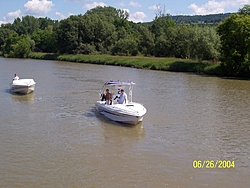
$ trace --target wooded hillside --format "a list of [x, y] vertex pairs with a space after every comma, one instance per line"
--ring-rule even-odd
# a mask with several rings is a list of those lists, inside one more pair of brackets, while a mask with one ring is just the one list
[[222, 21], [226, 18], [230, 16], [233, 13], [226, 13], [224, 14], [218, 14], [200, 15], [192, 15], [194, 16], [188, 15], [183, 15], [171, 16], [174, 21], [178, 24], [183, 23], [187, 23], [192, 24], [196, 23], [201, 24], [214, 24], [216, 25]]

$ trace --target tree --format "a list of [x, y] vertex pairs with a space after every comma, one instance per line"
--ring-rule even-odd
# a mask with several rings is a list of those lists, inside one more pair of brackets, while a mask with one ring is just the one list
[[102, 53], [106, 53], [110, 50], [110, 46], [111, 46], [115, 43], [116, 39], [116, 35], [115, 26], [111, 23], [106, 20], [105, 15], [101, 14], [100, 15], [96, 14], [92, 14], [94, 15], [84, 15], [84, 25], [82, 25], [82, 35], [83, 43], [92, 43], [95, 47], [98, 52]]
[[200, 27], [196, 25], [192, 28], [190, 38], [191, 45], [190, 52], [190, 57], [194, 59], [198, 59], [199, 61], [206, 60], [216, 60], [218, 59], [220, 54], [219, 51], [220, 45], [220, 41], [219, 37], [216, 32], [216, 30], [215, 28], [210, 26]]
[[62, 53], [72, 53], [77, 54], [81, 53], [85, 54], [97, 52], [103, 53], [107, 53], [111, 48], [111, 46], [115, 43], [116, 39], [116, 34], [115, 27], [112, 23], [108, 22], [104, 14], [88, 14], [84, 15], [72, 16], [66, 19], [61, 21], [58, 28], [57, 27], [56, 34], [58, 43], [59, 51]]
[[165, 35], [162, 32], [162, 35], [156, 37], [155, 43], [154, 54], [157, 57], [163, 57], [167, 56], [166, 51], [166, 50], [169, 46], [169, 44], [167, 40]]
[[190, 25], [183, 24], [179, 24], [176, 29], [175, 42], [173, 45], [174, 45], [174, 51], [175, 57], [180, 58], [186, 58], [190, 57], [191, 42], [190, 38], [191, 32], [192, 34], [192, 29]]
[[106, 6], [102, 7], [103, 6], [98, 6], [92, 9], [87, 11], [85, 14], [86, 15], [96, 14], [97, 15], [104, 15], [105, 19], [111, 23], [115, 23], [114, 22], [117, 18], [122, 19], [123, 19], [127, 20], [129, 17], [129, 12], [125, 10], [119, 9], [115, 9], [115, 8], [110, 6]]
[[10, 35], [15, 33], [16, 32], [12, 30], [4, 27], [0, 27], [0, 51], [2, 51], [3, 46], [6, 40]]
[[154, 44], [155, 42], [154, 51], [154, 55], [159, 57], [172, 56], [173, 56], [173, 45], [175, 42], [175, 33], [176, 25], [174, 21], [169, 17], [171, 16], [165, 16], [165, 14], [160, 13], [159, 12], [160, 16], [155, 18], [150, 29], [153, 34], [154, 34], [155, 38]]
[[81, 15], [77, 15], [79, 16], [71, 16], [68, 18], [60, 22], [58, 27], [56, 30], [56, 34], [59, 51], [61, 53], [69, 53], [69, 54], [74, 52], [80, 44], [82, 39], [81, 38], [80, 32], [81, 28], [81, 23], [85, 23], [83, 21], [83, 16]]
[[16, 34], [11, 34], [6, 40], [3, 49], [3, 54], [5, 57], [9, 57], [24, 58], [28, 57], [29, 54], [31, 50], [31, 42], [30, 38], [26, 35], [23, 35], [19, 36], [15, 33]]
[[250, 75], [250, 16], [243, 14], [233, 14], [217, 26], [217, 31], [220, 36], [222, 46], [221, 47], [222, 60], [222, 64], [227, 74], [234, 76], [238, 76], [249, 77]]
[[138, 46], [137, 42], [133, 39], [128, 37], [129, 38], [123, 38], [117, 41], [114, 46], [112, 50], [112, 54], [115, 55], [121, 55], [130, 56], [134, 56], [138, 55]]
[[248, 5], [244, 5], [244, 7], [239, 9], [238, 14], [243, 15], [250, 15], [250, 5], [246, 4]]
[[153, 33], [151, 33], [149, 29], [143, 26], [140, 26], [138, 30], [140, 35], [139, 36], [139, 42], [138, 46], [139, 50], [142, 54], [146, 56], [149, 55], [153, 55], [154, 47], [154, 38], [155, 38]]
[[56, 25], [57, 27], [58, 22], [57, 20], [53, 20], [49, 18], [45, 17], [46, 18], [38, 18], [39, 28], [39, 29], [44, 30], [52, 27], [53, 29]]
[[57, 47], [55, 33], [50, 29], [47, 29], [43, 30], [38, 30], [33, 33], [31, 37], [35, 42], [35, 51], [50, 52], [55, 52], [57, 51]]
[[22, 21], [20, 18], [16, 18], [13, 23], [12, 25], [13, 29], [14, 30], [19, 34], [17, 35], [27, 34], [31, 34], [38, 29], [39, 29], [39, 23], [38, 19], [32, 16], [26, 16], [22, 17]]
[[168, 28], [173, 27], [177, 26], [176, 25], [174, 21], [169, 17], [165, 18], [167, 17], [156, 17], [154, 20], [150, 30], [151, 30], [151, 31], [156, 37], [162, 35], [162, 33], [166, 33], [168, 32]]
[[9, 57], [22, 58], [27, 58], [31, 50], [30, 48], [30, 44], [29, 41], [24, 38], [22, 38], [18, 40], [17, 43], [12, 45], [13, 50], [9, 53]]
[[130, 16], [128, 11], [120, 9], [117, 10], [117, 11], [119, 18], [127, 20], [129, 17]]

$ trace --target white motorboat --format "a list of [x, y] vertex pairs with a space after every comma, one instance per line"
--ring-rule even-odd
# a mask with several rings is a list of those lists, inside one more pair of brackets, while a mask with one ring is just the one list
[[[106, 104], [106, 101], [101, 100], [97, 101], [96, 106], [97, 110], [102, 114], [108, 118], [114, 121], [130, 124], [136, 124], [141, 121], [143, 120], [143, 116], [145, 115], [147, 111], [145, 107], [141, 104], [140, 103], [132, 102], [132, 95], [133, 87], [136, 83], [129, 81], [123, 82], [125, 81], [107, 81], [103, 86], [101, 91], [100, 92], [100, 99], [102, 99], [104, 94], [107, 88], [111, 94], [111, 100], [110, 104]], [[119, 101], [119, 93], [117, 93], [118, 89], [124, 89], [125, 92], [128, 92], [127, 99], [128, 99], [126, 104], [119, 104], [118, 99]]]
[[27, 94], [34, 91], [36, 82], [32, 79], [19, 79], [17, 80], [13, 80], [13, 82], [11, 84], [11, 92], [15, 93], [26, 94]]

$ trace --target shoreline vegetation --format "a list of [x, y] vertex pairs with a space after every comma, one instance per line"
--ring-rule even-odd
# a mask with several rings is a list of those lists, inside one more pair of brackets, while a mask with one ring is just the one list
[[41, 53], [33, 52], [29, 54], [28, 58], [34, 59], [53, 60], [73, 62], [90, 64], [109, 65], [115, 66], [128, 67], [140, 69], [145, 69], [165, 71], [180, 72], [189, 72], [201, 74], [220, 76], [221, 72], [220, 63], [216, 62], [216, 63], [208, 61], [199, 62], [195, 60], [186, 59], [172, 58], [168, 58], [164, 57], [160, 58], [155, 57], [133, 56], [121, 56], [103, 55], [99, 54], [95, 55], [75, 55], [69, 54], [63, 55], [52, 53]]
[[160, 8], [158, 14], [152, 22], [144, 23], [135, 23], [128, 20], [129, 16], [129, 12], [109, 6], [105, 7], [98, 6], [89, 10], [83, 15], [72, 15], [60, 21], [47, 18], [37, 18], [28, 15], [21, 18], [16, 18], [12, 24], [2, 24], [0, 28], [0, 50], [3, 57], [18, 58], [49, 59], [53, 60], [106, 65], [111, 65], [165, 71], [186, 72], [223, 77], [250, 79], [250, 31], [250, 5], [246, 5], [236, 13], [231, 14], [226, 18], [218, 22], [214, 25], [209, 22], [199, 23], [195, 24], [191, 22], [185, 23], [176, 23], [169, 14], [164, 14]]

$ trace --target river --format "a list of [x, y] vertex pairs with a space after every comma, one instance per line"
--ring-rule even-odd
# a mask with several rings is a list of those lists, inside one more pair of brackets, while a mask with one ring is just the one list
[[[0, 58], [0, 147], [0, 187], [105, 187], [113, 188], [134, 187], [146, 188], [159, 187], [211, 187], [244, 188], [250, 186], [250, 81], [245, 80], [229, 79], [191, 74], [145, 70], [122, 67], [40, 60], [8, 59]], [[136, 84], [133, 95], [133, 100], [144, 104], [147, 109], [143, 122], [133, 127], [110, 121], [95, 111], [95, 103], [98, 99], [98, 94], [104, 82], [109, 80], [133, 80]], [[9, 92], [9, 85], [15, 73], [21, 78], [33, 78], [37, 84], [34, 92], [27, 95], [16, 95]]]

